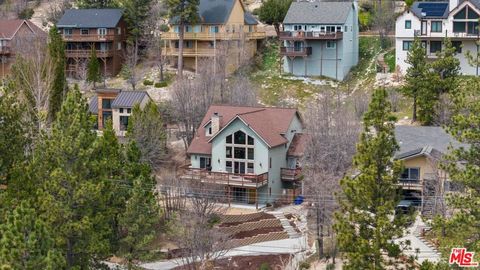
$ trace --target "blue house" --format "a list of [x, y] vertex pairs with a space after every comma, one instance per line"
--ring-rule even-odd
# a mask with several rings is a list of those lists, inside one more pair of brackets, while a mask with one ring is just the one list
[[283, 71], [298, 76], [324, 76], [338, 80], [343, 80], [352, 68], [358, 63], [359, 47], [358, 6], [356, 1], [350, 2], [317, 1], [312, 2], [300, 1], [292, 3], [283, 22], [284, 30], [279, 33], [279, 38], [283, 43], [280, 49], [280, 53], [283, 59]]
[[203, 119], [187, 151], [191, 162], [182, 178], [197, 181], [218, 185], [222, 187], [230, 201], [239, 203], [256, 204], [262, 204], [271, 203], [282, 198], [292, 201], [294, 197], [300, 193], [301, 181], [301, 170], [300, 159], [303, 154], [305, 139], [302, 119], [296, 109], [282, 108], [249, 107], [213, 105], [209, 109]]

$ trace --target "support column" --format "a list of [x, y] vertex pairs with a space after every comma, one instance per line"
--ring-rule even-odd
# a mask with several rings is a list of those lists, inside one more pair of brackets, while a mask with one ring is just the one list
[[195, 74], [198, 74], [197, 67], [198, 69], [198, 42], [199, 41], [195, 40], [195, 58], [194, 56], [195, 62]]
[[323, 76], [323, 42], [320, 42], [320, 76]]
[[336, 54], [335, 58], [336, 64], [335, 62], [336, 70], [336, 74], [335, 76], [338, 81], [338, 43], [339, 42], [335, 41]]

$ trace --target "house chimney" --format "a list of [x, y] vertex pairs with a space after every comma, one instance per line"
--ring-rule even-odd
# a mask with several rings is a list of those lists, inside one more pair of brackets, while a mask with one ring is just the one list
[[459, 3], [459, 0], [449, 0], [449, 11], [451, 11], [457, 7]]
[[211, 118], [211, 124], [212, 134], [216, 134], [220, 129], [220, 118], [221, 116], [217, 113], [219, 112], [214, 112]]

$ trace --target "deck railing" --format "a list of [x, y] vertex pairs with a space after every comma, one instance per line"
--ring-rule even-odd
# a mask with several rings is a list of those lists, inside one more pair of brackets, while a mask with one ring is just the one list
[[302, 169], [300, 168], [290, 169], [292, 168], [281, 168], [281, 180], [284, 181], [298, 181], [302, 179]]
[[283, 31], [279, 33], [279, 38], [281, 39], [288, 40], [292, 40], [301, 39], [299, 40], [308, 39], [329, 40], [335, 40], [342, 39], [343, 37], [343, 32], [335, 32], [315, 31]]
[[[91, 53], [91, 50], [89, 49], [82, 49], [78, 50], [67, 50], [65, 51], [66, 57], [75, 57], [86, 58], [90, 57]], [[114, 53], [112, 52], [115, 50], [96, 50], [96, 56], [99, 57], [112, 57]]]
[[0, 54], [9, 54], [11, 53], [11, 49], [10, 46], [0, 46]]
[[280, 50], [280, 54], [283, 56], [307, 56], [312, 54], [312, 47], [281, 47]]
[[181, 179], [193, 180], [197, 180], [208, 183], [241, 187], [260, 187], [266, 185], [268, 182], [268, 172], [257, 175], [253, 174], [239, 174], [223, 172], [215, 172], [209, 171], [205, 169], [193, 168], [186, 168], [185, 173], [181, 175]]
[[118, 35], [108, 34], [104, 35], [94, 34], [88, 34], [84, 35], [80, 34], [74, 34], [68, 35], [62, 34], [64, 41], [76, 41], [74, 42], [81, 41], [113, 41], [120, 38], [120, 36]]
[[[197, 33], [193, 32], [184, 32], [184, 40], [223, 40], [240, 39], [244, 38], [251, 39], [260, 39], [266, 37], [266, 33], [262, 31], [258, 31], [254, 32], [219, 32], [215, 33], [211, 32], [201, 32]], [[179, 33], [173, 32], [166, 32], [162, 34], [162, 39], [171, 40], [179, 40]]]

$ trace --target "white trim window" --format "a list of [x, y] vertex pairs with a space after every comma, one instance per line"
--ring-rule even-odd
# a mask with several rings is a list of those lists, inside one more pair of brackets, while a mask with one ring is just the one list
[[225, 157], [226, 159], [225, 170], [230, 173], [241, 174], [254, 174], [254, 166], [255, 154], [254, 143], [255, 141], [253, 137], [249, 136], [244, 132], [239, 130], [227, 136], [226, 135]]
[[98, 27], [97, 32], [100, 38], [104, 38], [107, 34], [107, 29], [105, 28], [99, 28]]
[[336, 47], [336, 42], [334, 41], [327, 41], [326, 44], [326, 48], [329, 49], [335, 49]]

